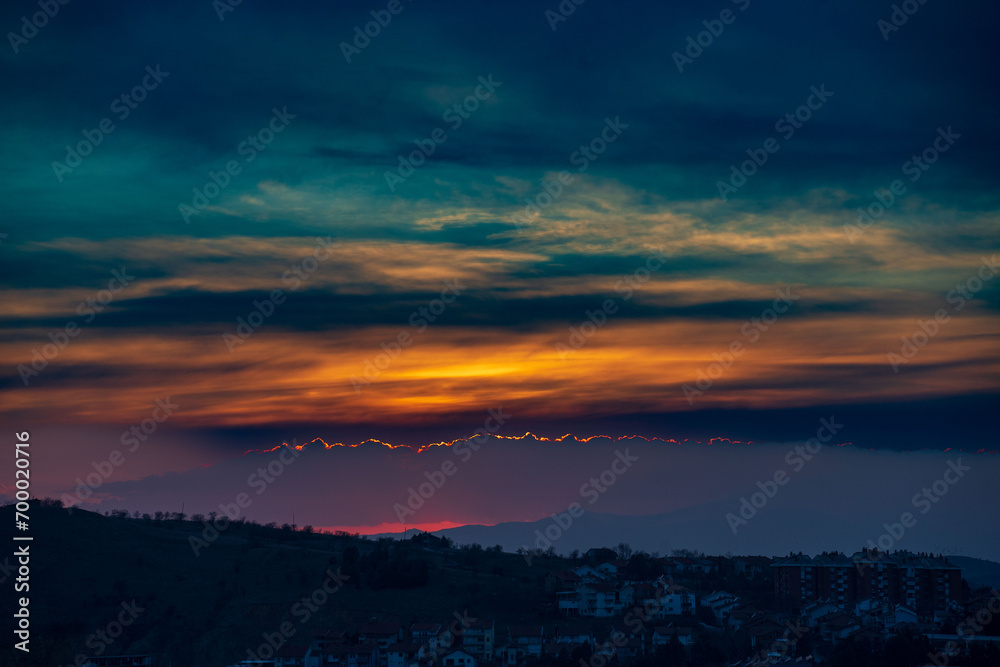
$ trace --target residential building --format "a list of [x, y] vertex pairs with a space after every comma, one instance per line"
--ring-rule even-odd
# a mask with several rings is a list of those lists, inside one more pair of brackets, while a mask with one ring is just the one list
[[828, 599], [842, 608], [854, 608], [859, 601], [870, 598], [878, 602], [894, 605], [901, 604], [914, 610], [923, 617], [929, 617], [939, 610], [946, 609], [958, 600], [961, 590], [961, 569], [944, 558], [906, 552], [889, 553], [876, 550], [865, 550], [850, 557], [837, 553], [823, 554], [813, 557], [800, 554], [772, 562], [775, 573], [775, 594], [778, 601], [797, 608], [822, 599]]
[[495, 622], [491, 619], [477, 619], [468, 622], [462, 634], [462, 648], [480, 662], [492, 662], [494, 656], [495, 634]]

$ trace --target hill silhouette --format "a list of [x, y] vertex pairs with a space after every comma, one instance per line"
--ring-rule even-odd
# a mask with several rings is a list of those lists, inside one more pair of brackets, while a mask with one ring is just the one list
[[[162, 656], [168, 653], [174, 664], [221, 665], [246, 657], [247, 649], [259, 647], [264, 632], [275, 632], [284, 621], [292, 621], [296, 633], [289, 643], [305, 642], [313, 631], [350, 627], [371, 620], [443, 622], [464, 609], [510, 623], [534, 620], [543, 600], [537, 577], [546, 570], [539, 563], [530, 568], [518, 555], [480, 548], [450, 549], [450, 541], [423, 534], [405, 542], [371, 540], [346, 534], [332, 535], [250, 523], [233, 523], [196, 555], [191, 541], [205, 538], [205, 524], [189, 520], [134, 519], [41, 505], [31, 502], [30, 585], [30, 599], [31, 631], [30, 656], [14, 649], [0, 657], [0, 664], [11, 665], [72, 665], [77, 655], [138, 653]], [[108, 627], [132, 603], [141, 612], [109, 646], [96, 633]], [[306, 617], [302, 599], [338, 580], [344, 585]], [[14, 506], [0, 507], [5, 544], [11, 545]], [[4, 618], [15, 612], [15, 596], [4, 596]], [[12, 548], [0, 557], [0, 565], [12, 565], [16, 566]]]

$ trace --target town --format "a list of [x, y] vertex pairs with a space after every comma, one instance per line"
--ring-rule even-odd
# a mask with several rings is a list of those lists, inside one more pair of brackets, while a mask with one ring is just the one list
[[[867, 547], [853, 553], [789, 554], [785, 557], [710, 555], [680, 548], [665, 556], [632, 549], [627, 543], [559, 556], [553, 548], [505, 550], [501, 545], [455, 544], [450, 538], [429, 533], [376, 537], [290, 525], [260, 524], [242, 516], [230, 522], [208, 549], [193, 554], [188, 539], [201, 534], [211, 517], [164, 512], [149, 515], [118, 510], [102, 514], [63, 507], [60, 500], [33, 501], [33, 511], [62, 545], [39, 552], [38, 569], [46, 574], [46, 588], [32, 600], [33, 658], [94, 667], [156, 667], [181, 664], [202, 667], [738, 667], [806, 663], [856, 667], [994, 667], [1000, 663], [1000, 593], [994, 583], [997, 570], [990, 561]], [[71, 589], [85, 604], [67, 608], [55, 591]], [[123, 547], [110, 553], [102, 547], [101, 537], [112, 533]], [[961, 563], [988, 570], [964, 575]], [[73, 549], [73, 559], [59, 559], [60, 549]], [[138, 610], [122, 621], [123, 608]]]
[[[410, 623], [375, 621], [313, 633], [308, 643], [265, 646], [235, 667], [435, 667], [455, 667], [543, 665], [602, 667], [609, 664], [672, 665], [726, 664], [730, 667], [808, 662], [836, 664], [837, 649], [864, 641], [869, 646], [908, 645], [920, 661], [897, 664], [1000, 664], [999, 594], [995, 589], [972, 596], [964, 589], [960, 568], [941, 556], [865, 549], [852, 555], [826, 553], [813, 557], [801, 554], [775, 559], [764, 557], [710, 557], [696, 554], [668, 557], [630, 554], [626, 544], [617, 549], [593, 549], [572, 559], [582, 563], [569, 569], [547, 572], [541, 582], [552, 601], [545, 611], [558, 617], [542, 624], [504, 625], [462, 609], [451, 618]], [[726, 590], [705, 591], [721, 575], [759, 595], [761, 583], [773, 588], [773, 604], [763, 606]], [[726, 644], [750, 653], [741, 660], [725, 661]]]

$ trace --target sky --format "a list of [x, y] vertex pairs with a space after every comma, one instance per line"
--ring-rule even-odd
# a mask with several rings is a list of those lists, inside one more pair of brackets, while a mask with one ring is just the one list
[[[314, 524], [372, 531], [397, 521], [393, 500], [437, 466], [436, 457], [483, 428], [503, 454], [492, 471], [519, 480], [533, 452], [544, 453], [546, 477], [517, 492], [470, 483], [418, 524], [432, 526], [536, 520], [567, 505], [545, 487], [572, 489], [631, 435], [671, 459], [691, 450], [688, 483], [714, 489], [704, 502], [737, 501], [755, 486], [747, 461], [771, 471], [787, 448], [815, 436], [821, 417], [845, 424], [815, 474], [843, 486], [846, 461], [883, 471], [886, 488], [919, 489], [960, 450], [992, 468], [1000, 375], [997, 243], [996, 6], [931, 1], [896, 14], [890, 2], [569, 3], [356, 2], [287, 4], [202, 2], [65, 4], [47, 18], [35, 2], [8, 2], [0, 12], [6, 40], [0, 54], [0, 188], [7, 206], [0, 224], [0, 359], [0, 422], [40, 443], [36, 494], [65, 495], [118, 450], [125, 458], [83, 504], [100, 509], [212, 508], [224, 477], [241, 488], [244, 467], [283, 443], [302, 447], [318, 471], [293, 494], [276, 483], [251, 512], [270, 521], [296, 511]], [[612, 515], [648, 515], [692, 505], [665, 494], [651, 472], [638, 496], [607, 504]], [[331, 490], [323, 469], [366, 489], [345, 498]], [[1000, 550], [970, 535], [967, 550], [1000, 557]]]

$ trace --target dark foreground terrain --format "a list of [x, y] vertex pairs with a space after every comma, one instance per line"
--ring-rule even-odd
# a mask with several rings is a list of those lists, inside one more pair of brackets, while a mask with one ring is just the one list
[[[32, 501], [28, 592], [13, 592], [19, 576], [12, 531], [15, 525], [14, 506], [0, 507], [0, 576], [3, 588], [4, 647], [0, 653], [0, 666], [83, 664], [83, 656], [135, 654], [153, 655], [153, 665], [213, 667], [236, 663], [284, 625], [287, 644], [309, 644], [314, 633], [337, 629], [347, 633], [370, 621], [446, 624], [457, 616], [495, 620], [498, 647], [508, 625], [539, 624], [549, 631], [568, 622], [558, 614], [553, 573], [614, 560], [635, 580], [652, 580], [664, 574], [660, 559], [628, 548], [592, 550], [591, 555], [516, 554], [477, 545], [454, 546], [448, 539], [421, 533], [406, 540], [370, 539], [344, 533], [317, 534], [308, 527], [261, 525], [243, 521], [220, 523], [219, 517], [129, 516], [120, 511], [110, 516], [61, 508], [56, 501]], [[716, 558], [717, 570], [677, 579], [698, 597], [696, 612], [666, 622], [689, 631], [694, 644], [634, 660], [614, 659], [646, 667], [736, 664], [760, 653], [748, 635], [718, 627], [710, 609], [701, 606], [702, 597], [721, 589], [738, 596], [746, 608], [763, 610], [755, 617], [782, 612], [774, 603], [774, 577], [767, 567], [752, 577], [735, 573], [724, 558]], [[844, 642], [827, 654], [828, 663], [909, 667], [921, 664], [929, 649], [918, 635], [893, 637], [877, 646]], [[29, 597], [30, 654], [14, 649], [14, 617], [20, 597]], [[601, 642], [606, 638], [615, 619], [578, 618], [571, 622]], [[801, 639], [784, 660], [811, 656], [818, 637]], [[559, 667], [580, 664], [566, 656], [543, 657], [538, 664]], [[977, 595], [963, 581], [964, 597]], [[979, 560], [986, 577], [992, 564]], [[953, 658], [950, 664], [980, 664]], [[221, 530], [205, 528], [213, 521]]]

